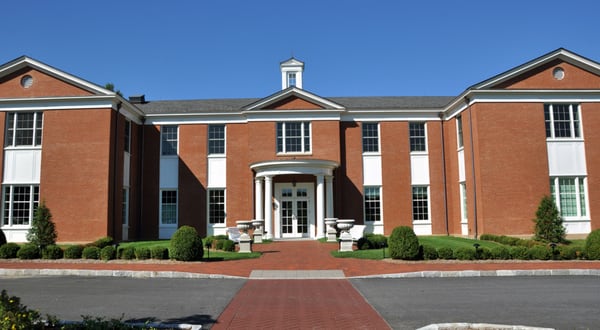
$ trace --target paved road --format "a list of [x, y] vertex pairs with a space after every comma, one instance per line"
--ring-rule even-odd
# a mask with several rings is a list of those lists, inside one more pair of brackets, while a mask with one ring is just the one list
[[[394, 329], [414, 329], [431, 323], [454, 322], [479, 322], [549, 327], [561, 329], [600, 329], [600, 279], [596, 277], [577, 276], [569, 277], [550, 276], [546, 277], [497, 277], [378, 279], [352, 279], [352, 283]], [[202, 324], [209, 328], [246, 281], [245, 280], [227, 279], [150, 279], [74, 277], [45, 277], [41, 278], [0, 278], [0, 288], [5, 289], [12, 295], [20, 296], [23, 303], [44, 313], [54, 314], [65, 320], [81, 320], [80, 315], [89, 315], [119, 318], [124, 314], [124, 319], [144, 320], [151, 319], [167, 322], [180, 322]]]
[[414, 279], [356, 279], [351, 282], [394, 329], [414, 329], [433, 323], [460, 322], [478, 322], [546, 327], [561, 329], [600, 329], [600, 277], [575, 276], [569, 277], [547, 276], [549, 277], [493, 277]]

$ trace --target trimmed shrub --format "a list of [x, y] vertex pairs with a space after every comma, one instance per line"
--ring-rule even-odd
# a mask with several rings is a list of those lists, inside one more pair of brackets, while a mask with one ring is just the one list
[[454, 259], [454, 251], [449, 247], [442, 247], [437, 250], [438, 256], [441, 259], [450, 260]]
[[372, 249], [379, 249], [383, 247], [388, 247], [388, 239], [384, 235], [378, 234], [369, 233], [366, 234], [358, 240], [357, 245], [361, 250]]
[[29, 243], [30, 244], [25, 244], [21, 246], [21, 247], [17, 253], [17, 258], [22, 259], [36, 259], [40, 258], [40, 251], [39, 247], [33, 244]]
[[115, 259], [116, 255], [116, 250], [112, 245], [108, 245], [101, 249], [100, 254], [100, 258], [105, 261], [107, 261]]
[[565, 241], [566, 233], [565, 227], [563, 225], [563, 220], [553, 199], [548, 196], [544, 196], [541, 200], [538, 208], [536, 212], [536, 219], [534, 219], [535, 225], [535, 240], [547, 242], [561, 243]]
[[420, 247], [418, 239], [414, 232], [412, 228], [407, 226], [395, 227], [392, 233], [388, 240], [390, 255], [392, 259], [415, 260], [419, 257]]
[[565, 260], [570, 260], [581, 259], [583, 255], [583, 247], [579, 246], [559, 246], [557, 247], [557, 251], [558, 253], [557, 258]]
[[55, 245], [47, 245], [42, 251], [42, 258], [45, 259], [53, 259], [51, 260], [59, 259], [63, 258], [63, 251], [59, 246]]
[[422, 248], [423, 259], [428, 260], [434, 260], [438, 259], [438, 251], [432, 246], [427, 245], [423, 245]]
[[100, 258], [101, 249], [99, 247], [95, 246], [88, 246], [84, 248], [82, 252], [82, 258], [85, 259], [94, 259], [96, 260]]
[[600, 228], [591, 232], [586, 239], [584, 247], [584, 251], [587, 258], [591, 260], [600, 260]]
[[492, 259], [501, 260], [506, 260], [510, 259], [510, 253], [508, 249], [506, 247], [502, 246], [499, 246], [495, 247], [490, 250], [491, 256]]
[[18, 244], [14, 243], [7, 243], [1, 246], [0, 247], [0, 258], [5, 259], [9, 259], [16, 258], [20, 247]]
[[476, 259], [483, 260], [491, 259], [492, 258], [491, 251], [489, 248], [485, 247], [479, 247], [476, 251]]
[[232, 252], [235, 251], [235, 242], [232, 241], [227, 239], [228, 240], [223, 240], [222, 249], [224, 251]]
[[537, 245], [528, 249], [528, 255], [529, 259], [534, 260], [548, 260], [551, 258], [552, 254], [549, 248], [545, 246]]
[[164, 260], [169, 258], [168, 251], [169, 250], [165, 247], [161, 246], [156, 246], [151, 249], [151, 258], [154, 259]]
[[89, 246], [93, 246], [97, 247], [101, 249], [107, 246], [112, 245], [114, 244], [114, 240], [112, 237], [108, 236], [104, 237], [103, 237], [89, 244]]
[[191, 261], [200, 260], [203, 256], [203, 246], [202, 241], [197, 232], [196, 229], [190, 226], [181, 226], [174, 234], [171, 239], [170, 246], [170, 257], [176, 260], [183, 261]]
[[56, 244], [57, 234], [50, 210], [46, 207], [45, 202], [42, 200], [36, 209], [32, 220], [31, 227], [27, 234], [27, 240], [32, 244], [43, 249], [47, 246]]
[[119, 258], [125, 260], [130, 260], [135, 259], [135, 251], [134, 247], [124, 247], [119, 250]]
[[454, 257], [459, 260], [472, 260], [476, 259], [476, 255], [475, 248], [463, 247], [461, 247], [454, 251]]
[[83, 247], [80, 245], [72, 245], [67, 247], [64, 251], [64, 258], [67, 259], [79, 259], [82, 257]]
[[516, 246], [514, 247], [513, 247], [509, 250], [510, 252], [511, 259], [523, 260], [527, 260], [529, 257], [528, 249], [526, 247], [522, 246]]
[[149, 248], [143, 247], [139, 247], [135, 249], [135, 255], [138, 260], [143, 260], [150, 259], [151, 257], [151, 252]]

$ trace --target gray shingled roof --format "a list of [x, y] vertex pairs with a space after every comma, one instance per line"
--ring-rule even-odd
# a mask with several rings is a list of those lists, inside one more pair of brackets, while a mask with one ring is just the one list
[[[344, 106], [349, 110], [375, 110], [408, 109], [429, 109], [442, 108], [455, 98], [450, 96], [400, 96], [398, 97], [332, 97], [327, 99]], [[147, 114], [170, 114], [203, 113], [220, 112], [224, 113], [233, 112], [239, 112], [245, 106], [260, 100], [259, 98], [245, 98], [241, 99], [215, 99], [193, 100], [152, 101], [136, 105]]]

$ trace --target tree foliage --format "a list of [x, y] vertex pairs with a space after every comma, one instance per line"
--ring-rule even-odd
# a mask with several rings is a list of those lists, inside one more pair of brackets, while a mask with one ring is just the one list
[[564, 227], [562, 218], [553, 199], [548, 196], [544, 196], [541, 200], [538, 208], [536, 212], [536, 219], [534, 219], [535, 225], [535, 234], [534, 239], [540, 241], [547, 242], [560, 243], [565, 241], [566, 232]]
[[42, 201], [35, 210], [35, 212], [31, 227], [27, 235], [28, 241], [36, 246], [40, 247], [43, 250], [47, 246], [56, 244], [57, 234], [54, 222], [52, 220], [52, 216], [50, 210], [46, 206], [44, 201]]

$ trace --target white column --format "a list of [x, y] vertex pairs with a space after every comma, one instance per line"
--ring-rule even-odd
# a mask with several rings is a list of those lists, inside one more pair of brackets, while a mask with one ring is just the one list
[[317, 236], [316, 234], [317, 239], [320, 238], [325, 237], [324, 212], [325, 197], [324, 194], [324, 175], [320, 174], [316, 176], [317, 187], [316, 206]]
[[256, 177], [255, 180], [255, 219], [260, 219], [264, 220], [263, 213], [263, 205], [264, 207], [263, 199], [263, 195], [262, 184], [263, 178], [261, 177]]
[[273, 239], [273, 229], [272, 216], [273, 212], [272, 203], [273, 194], [272, 187], [272, 177], [268, 176], [265, 176], [265, 200], [264, 198], [265, 232], [266, 230], [265, 237], [267, 239]]
[[333, 190], [332, 180], [333, 182], [333, 176], [325, 176], [326, 196], [326, 214], [325, 218], [333, 218], [334, 216], [334, 207]]

